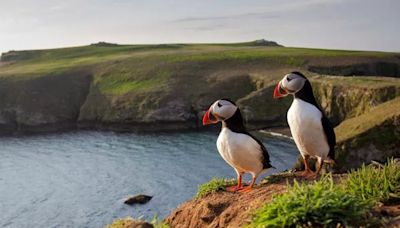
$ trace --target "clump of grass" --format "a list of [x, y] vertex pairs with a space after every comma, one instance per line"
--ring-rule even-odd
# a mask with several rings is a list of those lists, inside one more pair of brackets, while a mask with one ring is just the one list
[[169, 225], [161, 220], [159, 219], [158, 215], [155, 215], [151, 221], [151, 224], [156, 228], [169, 228]]
[[136, 220], [130, 217], [125, 217], [127, 218], [118, 219], [114, 220], [112, 224], [107, 225], [103, 228], [125, 228], [129, 227], [138, 220]]
[[213, 177], [209, 182], [203, 184], [198, 187], [198, 191], [196, 195], [196, 198], [200, 198], [209, 194], [212, 193], [225, 189], [225, 187], [235, 185], [236, 183], [237, 182], [233, 180], [229, 180], [221, 178], [217, 178]]
[[277, 173], [273, 174], [268, 176], [263, 179], [261, 183], [265, 183], [269, 184], [278, 183], [282, 181], [283, 180], [287, 179], [289, 177], [293, 177], [295, 174], [290, 171], [283, 171], [285, 172]]
[[363, 200], [369, 200], [374, 202], [379, 201], [386, 201], [392, 198], [400, 198], [400, 166], [394, 159], [390, 159], [386, 164], [381, 167], [367, 166], [363, 165], [360, 169], [351, 171], [346, 179], [343, 183], [349, 193], [350, 194], [358, 197]]
[[[112, 224], [106, 225], [105, 228], [129, 228], [131, 227], [138, 222], [147, 222], [144, 220], [142, 220], [142, 218], [135, 219], [131, 217], [125, 217], [127, 218], [118, 219], [114, 220]], [[151, 221], [150, 224], [155, 228], [169, 228], [169, 225], [161, 220], [159, 219], [157, 215], [155, 215]]]
[[360, 225], [364, 226], [375, 225], [379, 223], [377, 219], [370, 216], [371, 208], [378, 202], [386, 201], [393, 198], [400, 199], [400, 165], [398, 161], [391, 159], [386, 164], [379, 167], [375, 167], [371, 165], [361, 167], [360, 169], [351, 171], [341, 182], [335, 184], [331, 174], [322, 177], [321, 179], [310, 184], [300, 184], [295, 181], [293, 186], [289, 186], [287, 192], [281, 195], [276, 196], [272, 202], [265, 205], [255, 213], [253, 221], [248, 227], [326, 227], [347, 226], [355, 226]]
[[304, 226], [317, 227], [321, 226], [326, 227], [335, 227], [339, 224], [346, 226], [355, 221], [362, 221], [373, 205], [366, 201], [360, 201], [357, 197], [350, 195], [342, 188], [335, 184], [331, 175], [327, 175], [312, 184], [300, 184], [295, 181], [293, 186], [289, 187], [287, 192], [274, 198], [273, 202], [266, 205], [256, 212], [254, 219], [248, 227], [300, 227]]

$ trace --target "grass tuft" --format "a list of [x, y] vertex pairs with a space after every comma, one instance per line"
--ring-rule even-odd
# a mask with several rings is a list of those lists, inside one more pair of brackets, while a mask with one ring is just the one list
[[310, 184], [300, 184], [295, 181], [293, 186], [289, 186], [287, 192], [281, 195], [276, 196], [271, 203], [265, 205], [255, 213], [253, 221], [247, 227], [318, 227], [367, 226], [372, 226], [380, 223], [377, 219], [370, 216], [372, 207], [377, 203], [400, 198], [400, 168], [399, 161], [390, 158], [385, 165], [377, 167], [371, 165], [367, 166], [363, 166], [357, 170], [353, 170], [342, 180], [338, 183], [335, 183], [331, 174], [322, 177], [321, 179]]
[[339, 224], [346, 226], [355, 221], [362, 221], [373, 205], [366, 201], [360, 201], [357, 197], [350, 195], [342, 188], [334, 183], [332, 176], [328, 174], [312, 184], [300, 184], [295, 181], [294, 185], [289, 187], [287, 192], [281, 195], [276, 196], [271, 203], [266, 205], [257, 211], [253, 220], [249, 227], [301, 227], [305, 226], [316, 227], [335, 227]]
[[163, 221], [159, 219], [158, 215], [155, 215], [151, 221], [151, 224], [156, 228], [169, 228], [169, 225]]
[[[112, 224], [106, 225], [105, 228], [130, 228], [134, 226], [137, 222], [145, 222], [147, 221], [140, 219], [142, 218], [135, 219], [131, 217], [126, 217], [126, 218], [114, 220]], [[157, 215], [155, 215], [151, 221], [150, 224], [155, 228], [169, 228], [169, 225], [161, 220], [159, 219]]]
[[216, 178], [214, 177], [208, 182], [201, 185], [199, 185], [197, 195], [196, 193], [196, 197], [197, 199], [205, 196], [211, 193], [218, 192], [216, 191], [224, 190], [227, 186], [231, 186], [236, 184], [236, 181], [234, 180], [229, 180], [221, 178]]
[[390, 159], [386, 164], [381, 167], [375, 167], [371, 165], [367, 166], [363, 165], [360, 169], [351, 171], [346, 179], [343, 183], [349, 193], [350, 194], [358, 197], [362, 200], [372, 201], [375, 202], [379, 201], [383, 202], [388, 200], [392, 198], [400, 198], [400, 165], [394, 159]]
[[114, 220], [112, 224], [107, 225], [103, 228], [126, 228], [132, 226], [132, 225], [136, 220], [130, 217], [125, 217], [127, 218], [118, 219]]

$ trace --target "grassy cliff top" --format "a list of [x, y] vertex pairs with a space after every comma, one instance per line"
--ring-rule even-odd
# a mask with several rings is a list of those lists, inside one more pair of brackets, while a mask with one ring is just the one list
[[245, 62], [269, 59], [274, 59], [270, 65], [278, 65], [301, 66], [307, 63], [312, 58], [351, 57], [395, 58], [399, 54], [393, 53], [358, 51], [332, 50], [299, 48], [290, 48], [278, 46], [267, 46], [258, 45], [254, 42], [246, 42], [248, 43], [224, 44], [173, 44], [151, 45], [121, 45], [102, 43], [86, 46], [66, 48], [42, 50], [14, 51], [3, 53], [0, 68], [0, 76], [9, 75], [33, 75], [51, 73], [63, 71], [73, 68], [85, 66], [95, 66], [101, 63], [106, 63], [111, 64], [117, 61], [128, 60], [123, 62], [130, 63], [139, 61], [143, 63], [165, 62], [169, 65], [173, 65], [179, 62], [195, 62], [214, 61], [233, 60]]
[[342, 142], [359, 136], [362, 134], [382, 125], [386, 121], [390, 120], [396, 116], [400, 116], [400, 97], [392, 100], [384, 103], [378, 106], [369, 112], [363, 114], [359, 116], [345, 120], [340, 125], [335, 128], [336, 135], [338, 136], [337, 141]]
[[361, 76], [351, 77], [329, 76], [320, 76], [318, 75], [311, 78], [313, 82], [321, 83], [322, 85], [326, 84], [335, 85], [351, 88], [357, 87], [358, 88], [373, 89], [391, 86], [400, 87], [400, 80], [397, 78], [377, 76]]

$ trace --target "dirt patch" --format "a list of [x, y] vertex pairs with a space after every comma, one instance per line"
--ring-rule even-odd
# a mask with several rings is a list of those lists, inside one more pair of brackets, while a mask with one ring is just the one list
[[[210, 228], [225, 227], [241, 227], [251, 222], [252, 214], [266, 203], [270, 202], [275, 194], [281, 194], [286, 191], [288, 184], [292, 184], [295, 180], [301, 183], [311, 181], [298, 176], [299, 173], [283, 173], [276, 176], [269, 178], [268, 181], [263, 181], [249, 193], [234, 193], [223, 191], [213, 193], [199, 199], [195, 199], [185, 202], [173, 211], [169, 216], [165, 218], [165, 222], [174, 228], [193, 228], [206, 227]], [[400, 227], [400, 201], [396, 201], [378, 205], [373, 209], [372, 214], [383, 221], [390, 227]], [[338, 182], [344, 178], [347, 174], [333, 174], [334, 182]]]
[[282, 175], [276, 178], [272, 179], [268, 183], [263, 182], [248, 193], [234, 193], [223, 191], [208, 195], [199, 199], [191, 200], [181, 205], [170, 214], [165, 220], [171, 227], [183, 228], [184, 227], [239, 227], [250, 222], [252, 213], [266, 203], [272, 200], [273, 195], [283, 193], [286, 189], [288, 181], [290, 184], [295, 179], [301, 182], [308, 181], [291, 174], [286, 175]]

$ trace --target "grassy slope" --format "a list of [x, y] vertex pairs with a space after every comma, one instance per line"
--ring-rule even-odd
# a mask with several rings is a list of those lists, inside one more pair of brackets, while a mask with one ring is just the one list
[[[348, 140], [353, 139], [353, 138], [373, 129], [380, 126], [385, 122], [396, 117], [396, 116], [400, 116], [400, 98], [397, 98], [378, 106], [374, 109], [369, 112], [354, 118], [348, 119], [342, 122], [335, 130], [338, 137], [338, 142], [342, 142]], [[390, 134], [396, 132], [387, 132]], [[368, 137], [372, 137], [371, 135]]]
[[346, 56], [355, 57], [391, 57], [397, 55], [394, 53], [351, 51], [315, 49], [253, 46], [250, 44], [237, 45], [197, 44], [186, 45], [182, 44], [174, 45], [123, 45], [106, 47], [93, 45], [80, 47], [29, 51], [29, 58], [11, 64], [0, 67], [0, 75], [13, 75], [26, 74], [35, 75], [39, 74], [52, 73], [70, 68], [97, 64], [100, 63], [109, 63], [113, 61], [129, 59], [134, 62], [138, 58], [148, 61], [155, 60], [163, 60], [171, 63], [175, 62], [190, 61], [210, 61], [231, 59], [245, 61], [250, 61], [258, 59], [278, 58], [276, 64], [300, 65], [304, 64], [309, 57], [342, 57]]
[[392, 156], [396, 157], [400, 156], [400, 97], [399, 97], [382, 104], [359, 116], [347, 119], [334, 129], [337, 136], [337, 144], [336, 157], [338, 166], [337, 167], [338, 170], [346, 170], [352, 168], [359, 167], [364, 162], [368, 163], [372, 160], [376, 160], [381, 161]]

